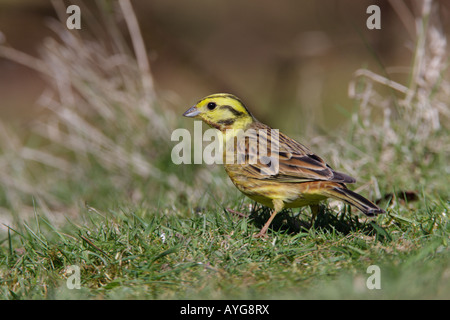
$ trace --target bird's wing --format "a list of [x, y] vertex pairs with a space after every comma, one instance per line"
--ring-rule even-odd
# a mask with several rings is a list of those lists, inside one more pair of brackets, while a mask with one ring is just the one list
[[275, 180], [282, 182], [302, 182], [322, 180], [345, 183], [352, 183], [357, 180], [345, 174], [334, 171], [325, 161], [310, 151], [307, 147], [292, 139], [280, 132], [260, 123], [253, 132], [245, 133], [249, 138], [238, 142], [238, 152], [244, 152], [246, 156], [246, 162], [242, 169], [246, 170], [247, 174], [253, 178]]

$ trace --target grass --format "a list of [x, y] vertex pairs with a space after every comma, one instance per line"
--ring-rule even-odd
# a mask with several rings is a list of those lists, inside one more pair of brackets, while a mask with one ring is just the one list
[[[265, 213], [263, 208], [253, 212], [254, 219], [224, 212], [220, 206], [180, 214], [180, 210], [119, 207], [103, 212], [88, 206], [84, 208], [80, 219], [57, 226], [46, 218], [36, 209], [35, 219], [24, 223], [17, 229], [9, 228], [0, 248], [0, 278], [2, 285], [0, 296], [4, 299], [118, 299], [255, 299], [366, 298], [398, 299], [409, 298], [450, 299], [450, 265], [448, 203], [428, 200], [415, 205], [416, 209], [408, 212], [402, 206], [372, 220], [363, 221], [348, 212], [337, 214], [329, 208], [324, 208], [312, 227], [308, 226], [310, 216], [305, 212], [294, 219], [289, 213], [281, 214], [267, 240], [263, 241], [252, 237], [259, 229], [258, 216]], [[371, 265], [378, 265], [381, 271], [381, 290], [369, 290], [364, 283], [369, 276], [366, 270]], [[69, 289], [66, 284], [71, 273], [66, 270], [72, 265], [80, 266], [81, 289]], [[303, 225], [299, 230], [295, 230], [294, 220]]]
[[[52, 23], [59, 40], [46, 40], [41, 58], [32, 58], [0, 43], [0, 55], [35, 69], [47, 77], [49, 87], [39, 101], [47, 113], [35, 121], [28, 137], [23, 137], [4, 123], [0, 125], [0, 211], [3, 223], [0, 227], [0, 299], [309, 299], [313, 298], [402, 299], [408, 298], [450, 299], [450, 281], [448, 156], [449, 146], [448, 82], [446, 78], [445, 36], [432, 26], [425, 9], [412, 63], [410, 84], [405, 86], [369, 71], [357, 71], [349, 91], [355, 102], [355, 111], [350, 118], [351, 126], [333, 134], [337, 137], [316, 137], [308, 144], [338, 169], [367, 182], [356, 190], [372, 199], [379, 199], [387, 214], [365, 220], [349, 208], [330, 202], [311, 226], [309, 209], [285, 211], [277, 216], [266, 241], [251, 237], [261, 228], [268, 214], [268, 209], [253, 205], [232, 186], [220, 168], [193, 165], [177, 166], [170, 161], [170, 130], [184, 126], [153, 92], [153, 84], [141, 37], [129, 1], [122, 1], [120, 11], [129, 29], [134, 51], [130, 49], [107, 12], [118, 7], [106, 8], [103, 15], [104, 31], [96, 20], [92, 33], [100, 38], [105, 35], [113, 42], [86, 39], [86, 33], [74, 35]], [[370, 265], [380, 266], [381, 289], [369, 290], [366, 284]], [[69, 266], [79, 266], [81, 289], [69, 289], [67, 283], [73, 279]], [[238, 211], [243, 215], [228, 212], [226, 208]], [[323, 151], [330, 144], [337, 147]]]

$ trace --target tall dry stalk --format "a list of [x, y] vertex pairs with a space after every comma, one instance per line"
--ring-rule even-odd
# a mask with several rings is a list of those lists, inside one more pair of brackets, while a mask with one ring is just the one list
[[[354, 75], [354, 79], [349, 86], [349, 96], [357, 101], [358, 109], [352, 119], [354, 129], [350, 139], [357, 148], [357, 161], [347, 165], [347, 169], [355, 174], [359, 171], [369, 168], [374, 176], [385, 177], [386, 182], [391, 187], [416, 189], [423, 185], [432, 190], [436, 181], [433, 177], [443, 176], [433, 168], [433, 163], [440, 157], [447, 157], [450, 153], [450, 143], [448, 134], [450, 119], [450, 84], [447, 77], [448, 55], [447, 38], [439, 24], [438, 5], [431, 0], [414, 2], [420, 13], [416, 18], [404, 5], [400, 5], [398, 1], [392, 1], [393, 7], [405, 23], [415, 23], [411, 25], [405, 25], [408, 31], [414, 30], [414, 48], [410, 70], [410, 81], [406, 84], [397, 83], [383, 76], [366, 69], [357, 70]], [[390, 94], [381, 93], [384, 86]], [[347, 145], [347, 141], [341, 141], [342, 145]], [[447, 175], [450, 170], [447, 165]]]
[[135, 176], [189, 192], [190, 188], [173, 173], [162, 172], [155, 164], [159, 156], [166, 152], [174, 117], [170, 111], [158, 107], [150, 66], [135, 14], [129, 0], [120, 0], [113, 9], [115, 16], [125, 21], [134, 51], [129, 48], [113, 17], [105, 7], [112, 4], [103, 0], [98, 3], [102, 21], [97, 21], [87, 7], [81, 7], [84, 25], [81, 30], [68, 30], [65, 25], [65, 6], [59, 1], [53, 2], [62, 22], [53, 20], [48, 22], [57, 37], [44, 39], [40, 57], [32, 57], [4, 44], [0, 44], [0, 56], [31, 68], [41, 74], [49, 85], [37, 102], [46, 110], [45, 114], [34, 121], [31, 130], [32, 134], [42, 138], [37, 146], [27, 145], [6, 123], [0, 123], [0, 180], [9, 209], [16, 213], [34, 210], [23, 204], [31, 202], [32, 196], [43, 204], [58, 206], [58, 201], [52, 193], [53, 188], [76, 176], [83, 177], [89, 182], [89, 168], [97, 165], [108, 173], [103, 177], [119, 188], [127, 186]]

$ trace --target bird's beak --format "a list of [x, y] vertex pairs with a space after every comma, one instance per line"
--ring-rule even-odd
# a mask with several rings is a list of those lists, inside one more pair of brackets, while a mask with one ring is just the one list
[[195, 117], [201, 113], [200, 110], [198, 110], [196, 106], [193, 106], [184, 113], [183, 116], [188, 117]]

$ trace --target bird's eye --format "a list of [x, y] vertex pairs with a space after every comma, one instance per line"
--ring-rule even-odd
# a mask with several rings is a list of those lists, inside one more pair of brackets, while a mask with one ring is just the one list
[[216, 103], [212, 102], [209, 102], [207, 106], [207, 107], [209, 110], [213, 110], [216, 106]]

